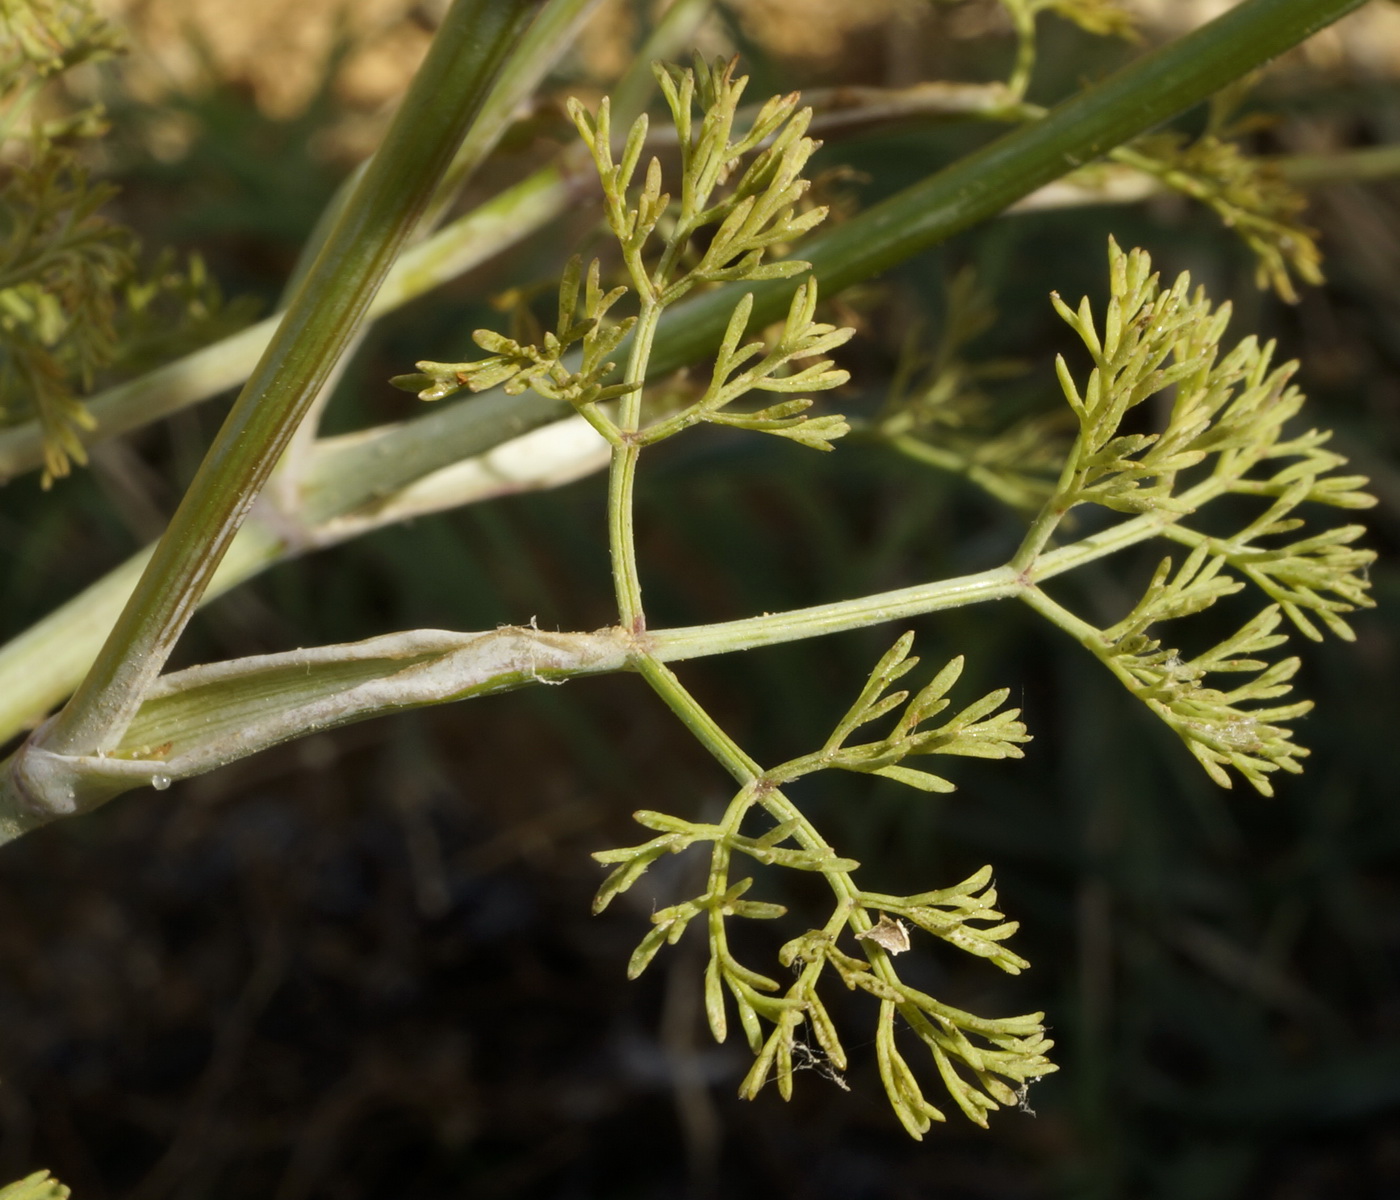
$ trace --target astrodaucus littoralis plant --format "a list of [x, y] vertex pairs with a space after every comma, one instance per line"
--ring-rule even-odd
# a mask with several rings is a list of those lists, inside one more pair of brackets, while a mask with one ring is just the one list
[[[735, 1013], [756, 1057], [744, 1094], [772, 1079], [789, 1095], [795, 1066], [814, 1059], [839, 1072], [847, 1055], [818, 985], [833, 978], [880, 1001], [874, 1041], [881, 1076], [900, 1121], [917, 1137], [940, 1117], [896, 1043], [896, 1016], [926, 1048], [954, 1102], [978, 1124], [1050, 1069], [1040, 1015], [990, 1020], [952, 1008], [901, 981], [891, 956], [928, 950], [922, 932], [1016, 974], [1028, 964], [1004, 944], [1016, 928], [999, 913], [989, 867], [958, 884], [903, 897], [871, 890], [787, 793], [817, 770], [873, 774], [925, 791], [949, 790], [945, 777], [911, 762], [935, 754], [1014, 759], [1028, 734], [1000, 690], [949, 713], [959, 658], [913, 695], [892, 686], [916, 665], [907, 635], [877, 664], [848, 714], [813, 753], [769, 768], [753, 760], [684, 687], [667, 663], [1004, 598], [1020, 598], [1079, 641], [1180, 737], [1220, 784], [1237, 774], [1267, 794], [1273, 773], [1300, 766], [1288, 724], [1306, 705], [1282, 703], [1297, 662], [1262, 657], [1281, 645], [1283, 617], [1309, 637], [1351, 634], [1344, 615], [1369, 601], [1357, 526], [1302, 535], [1301, 504], [1362, 508], [1370, 502], [1319, 433], [1288, 434], [1303, 398], [1253, 339], [1222, 349], [1228, 315], [1182, 281], [1163, 290], [1144, 252], [1110, 249], [1110, 296], [1105, 308], [1056, 306], [1085, 344], [1094, 366], [1084, 379], [1059, 365], [1074, 435], [1053, 443], [1059, 457], [1027, 471], [1011, 440], [982, 458], [965, 446], [947, 463], [1034, 516], [1024, 542], [1004, 567], [814, 608], [680, 630], [648, 626], [633, 531], [632, 496], [642, 450], [700, 425], [728, 425], [829, 452], [850, 427], [844, 416], [813, 413], [810, 393], [840, 387], [847, 375], [828, 358], [852, 333], [817, 320], [818, 282], [801, 260], [776, 258], [823, 220], [801, 174], [816, 145], [796, 96], [778, 97], [740, 121], [743, 81], [729, 62], [658, 70], [680, 151], [680, 176], [668, 186], [641, 118], [614, 152], [611, 105], [570, 110], [597, 172], [626, 285], [605, 286], [613, 267], [573, 260], [562, 275], [556, 328], [535, 342], [479, 332], [485, 360], [418, 363], [419, 374], [395, 381], [434, 400], [481, 388], [567, 407], [590, 426], [610, 457], [608, 528], [619, 621], [595, 633], [548, 633], [529, 626], [461, 634], [426, 630], [155, 675], [237, 522], [290, 431], [247, 418], [231, 444], [262, 457], [212, 452], [235, 492], [217, 494], [229, 513], [212, 536], [186, 523], [164, 564], [174, 578], [158, 638], [142, 628], [141, 599], [117, 649], [138, 663], [130, 679], [109, 659], [98, 681], [9, 760], [0, 789], [0, 823], [8, 837], [141, 784], [157, 787], [306, 732], [394, 710], [603, 671], [632, 670], [644, 678], [736, 781], [735, 797], [714, 825], [654, 811], [637, 814], [656, 839], [598, 856], [613, 868], [598, 896], [600, 909], [663, 855], [708, 846], [711, 866], [704, 892], [660, 910], [630, 963], [633, 975], [693, 924], [708, 934], [705, 1007], [717, 1038]], [[785, 989], [730, 950], [728, 918], [782, 920], [788, 915], [730, 870], [734, 856], [822, 875], [834, 900], [829, 918], [787, 940], [777, 958], [797, 979]], [[1095, 627], [1045, 591], [1054, 577], [1160, 536], [1186, 547], [1184, 564], [1163, 563], [1135, 607], [1114, 626]], [[726, 303], [708, 384], [667, 389], [658, 368], [667, 311], [689, 295], [699, 306]], [[1194, 658], [1163, 647], [1160, 624], [1197, 613], [1252, 585], [1270, 602], [1241, 632]], [[928, 387], [896, 395], [872, 432], [940, 441]], [[273, 350], [248, 393], [308, 405], [330, 352], [299, 380]], [[410, 172], [412, 156], [397, 124], [382, 170], [390, 206], [404, 190], [427, 194], [436, 175]], [[336, 281], [367, 305], [369, 267], [354, 278], [312, 279], [288, 310], [291, 329]], [[1228, 496], [1254, 502], [1260, 511], [1231, 535], [1197, 520], [1205, 506]], [[462, 60], [449, 40], [414, 89], [438, 96], [434, 71]], [[949, 337], [934, 367], [949, 370], [967, 338]], [[1100, 527], [1083, 534], [1072, 511], [1102, 509]], [[464, 3], [447, 22], [457, 37], [471, 22]], [[496, 47], [512, 43], [512, 26], [497, 12]], [[392, 231], [400, 237], [416, 213], [396, 208]], [[401, 128], [413, 131], [424, 111], [408, 104]], [[1228, 691], [1214, 685], [1226, 672], [1250, 678]], [[436, 151], [451, 143], [455, 126], [434, 131]], [[776, 311], [773, 288], [800, 278]], [[460, 96], [452, 120], [464, 126], [471, 104]], [[1094, 4], [1049, 5], [1087, 18]], [[330, 251], [321, 260], [332, 272], [348, 258]]]
[[[880, 1000], [874, 1043], [882, 1080], [900, 1122], [917, 1138], [944, 1115], [926, 1096], [895, 1041], [896, 1013], [926, 1047], [955, 1104], [977, 1124], [1051, 1070], [1041, 1014], [990, 1020], [951, 1007], [901, 981], [892, 956], [909, 948], [909, 925], [1014, 974], [1029, 964], [1004, 945], [1017, 926], [998, 911], [990, 866], [955, 886], [906, 897], [871, 892], [856, 882], [857, 863], [840, 855], [783, 789], [823, 769], [875, 774], [924, 791], [952, 791], [946, 778], [905, 761], [936, 754], [1015, 759], [1028, 736], [1004, 689], [976, 701], [939, 725], [962, 662], [953, 660], [916, 694], [892, 686], [918, 664], [905, 634], [875, 667], [859, 698], [818, 751], [768, 769], [755, 762], [724, 732], [649, 647], [632, 531], [631, 488], [640, 450], [703, 421], [768, 432], [826, 451], [849, 428], [842, 417], [809, 415], [807, 397], [739, 414], [727, 407], [751, 390], [798, 392], [835, 388], [847, 377], [828, 360], [793, 364], [836, 349], [852, 332], [814, 322], [815, 286], [799, 286], [782, 328], [745, 345], [752, 296], [736, 303], [707, 387], [676, 412], [648, 413], [644, 391], [650, 334], [661, 309], [702, 281], [791, 276], [805, 264], [763, 262], [769, 244], [790, 242], [822, 219], [820, 208], [797, 215], [804, 187], [799, 174], [813, 147], [794, 96], [769, 103], [742, 136], [732, 126], [744, 82], [721, 62], [658, 72], [677, 127], [681, 152], [681, 204], [672, 210], [655, 157], [634, 190], [648, 126], [639, 118], [613, 161], [606, 99], [595, 117], [576, 103], [570, 111], [594, 157], [639, 314], [608, 321], [625, 289], [602, 290], [598, 261], [589, 267], [579, 320], [580, 264], [571, 262], [561, 287], [557, 330], [530, 347], [482, 330], [474, 338], [492, 357], [464, 363], [419, 362], [419, 374], [398, 381], [432, 400], [460, 387], [530, 387], [571, 402], [613, 447], [609, 520], [620, 623], [637, 636], [632, 662], [740, 785], [720, 820], [707, 824], [652, 810], [635, 814], [653, 839], [594, 856], [612, 868], [594, 903], [599, 912], [663, 856], [708, 846], [710, 868], [702, 894], [657, 910], [628, 967], [633, 978], [696, 922], [710, 943], [703, 993], [711, 1032], [722, 1042], [733, 1010], [756, 1059], [740, 1090], [752, 1098], [770, 1077], [790, 1097], [795, 1067], [819, 1058], [833, 1072], [846, 1069], [847, 1054], [817, 987], [825, 974]], [[1231, 769], [1267, 795], [1271, 772], [1300, 770], [1287, 722], [1308, 710], [1306, 701], [1278, 705], [1299, 662], [1259, 658], [1286, 640], [1276, 629], [1285, 615], [1309, 638], [1321, 636], [1309, 614], [1342, 637], [1352, 636], [1342, 614], [1366, 604], [1368, 552], [1350, 547], [1362, 531], [1353, 525], [1281, 543], [1304, 523], [1293, 511], [1306, 501], [1352, 508], [1372, 503], [1317, 432], [1286, 438], [1282, 430], [1303, 404], [1287, 365], [1271, 369], [1272, 348], [1249, 339], [1222, 353], [1229, 308], [1214, 309], [1187, 277], [1163, 290], [1145, 253], [1110, 247], [1110, 301], [1099, 323], [1087, 298], [1073, 311], [1055, 296], [1055, 308], [1085, 344], [1095, 365], [1084, 383], [1059, 359], [1060, 385], [1079, 428], [1010, 567], [1020, 597], [1077, 639], [1180, 737], [1216, 782], [1229, 787]], [[822, 874], [835, 901], [828, 920], [785, 943], [777, 958], [797, 979], [787, 986], [738, 960], [725, 933], [730, 918], [781, 920], [786, 908], [754, 897], [754, 877], [732, 878], [735, 859]], [[1165, 559], [1131, 612], [1110, 629], [1095, 628], [1046, 595], [1039, 580], [1090, 558], [1156, 535], [1189, 549], [1179, 569]], [[1190, 659], [1162, 646], [1156, 625], [1204, 610], [1251, 582], [1273, 602], [1226, 641]], [[1230, 493], [1263, 498], [1265, 509], [1231, 537], [1206, 534], [1193, 521], [1204, 504]], [[1096, 505], [1128, 518], [1107, 530], [1049, 550], [1068, 513], [1082, 505]], [[1168, 415], [1157, 432], [1122, 432], [1135, 409], [1170, 396]], [[894, 404], [882, 419], [885, 432], [929, 399], [926, 393]], [[631, 335], [623, 383], [607, 386], [612, 354]], [[885, 736], [851, 745], [856, 730], [896, 714]], [[1207, 682], [1223, 672], [1250, 676], [1227, 691]], [[702, 251], [688, 245], [707, 226], [716, 230]], [[563, 355], [577, 342], [582, 359], [566, 366]], [[772, 139], [746, 169], [743, 155]], [[1023, 501], [1032, 493], [1006, 485], [1003, 492]]]

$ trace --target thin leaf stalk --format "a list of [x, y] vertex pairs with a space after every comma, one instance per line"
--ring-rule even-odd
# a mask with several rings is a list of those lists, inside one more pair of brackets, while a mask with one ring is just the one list
[[[665, 664], [651, 654], [642, 654], [636, 660], [637, 670], [694, 736], [740, 785], [747, 789], [763, 780], [763, 769], [726, 733]], [[800, 809], [788, 801], [779, 788], [759, 786], [753, 789], [753, 797], [779, 824], [795, 822], [793, 836], [802, 848], [836, 859], [837, 853]], [[825, 868], [822, 873], [839, 901], [843, 904], [842, 919], [849, 917], [856, 932], [864, 932], [872, 924], [858, 903], [859, 890], [847, 871]], [[740, 801], [739, 818], [752, 806], [745, 798]], [[736, 814], [728, 813], [726, 822]]]
[[614, 584], [621, 626], [635, 633], [645, 628], [645, 621], [635, 542], [634, 505], [635, 478], [641, 447], [632, 437], [640, 429], [644, 383], [662, 308], [650, 295], [643, 293], [624, 378], [634, 388], [619, 399], [617, 426], [622, 441], [611, 452], [608, 501], [609, 538]]

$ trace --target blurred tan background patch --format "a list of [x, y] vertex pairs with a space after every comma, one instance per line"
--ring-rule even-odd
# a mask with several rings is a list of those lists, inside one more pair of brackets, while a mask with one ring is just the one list
[[372, 107], [397, 97], [426, 51], [432, 32], [446, 5], [435, 0], [356, 0], [348, 5], [344, 0], [237, 0], [98, 0], [97, 9], [129, 30], [134, 48], [128, 67], [129, 87], [142, 99], [153, 100], [170, 89], [190, 90], [215, 81], [245, 87], [261, 111], [272, 117], [286, 117], [301, 111], [320, 85], [331, 53], [338, 39], [350, 48], [334, 83], [340, 99], [355, 107]]
[[[98, 9], [130, 30], [135, 50], [127, 68], [132, 94], [149, 101], [172, 89], [191, 90], [216, 82], [244, 88], [265, 115], [282, 119], [301, 111], [320, 86], [337, 41], [346, 49], [332, 85], [337, 99], [350, 110], [367, 113], [394, 101], [420, 61], [449, 0], [194, 0], [98, 0]], [[944, 28], [945, 35], [1005, 25], [995, 0], [860, 0], [742, 0], [727, 7], [747, 35], [781, 58], [837, 63], [853, 40], [887, 25], [902, 37], [940, 15], [955, 14], [959, 19]], [[1400, 5], [1373, 4], [1313, 39], [1304, 51], [1315, 66], [1349, 65], [1387, 76], [1400, 72]], [[617, 76], [637, 38], [638, 10], [656, 18], [670, 0], [602, 0], [579, 42], [570, 66], [600, 82]], [[1220, 14], [1234, 0], [1124, 0], [1137, 13], [1150, 36], [1170, 37]]]

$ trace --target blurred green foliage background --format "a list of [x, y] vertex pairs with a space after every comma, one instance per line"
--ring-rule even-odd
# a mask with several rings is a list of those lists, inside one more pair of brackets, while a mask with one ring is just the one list
[[[1009, 685], [1035, 738], [1023, 763], [961, 763], [953, 797], [917, 797], [855, 777], [799, 792], [834, 843], [887, 892], [941, 886], [990, 861], [1031, 972], [1015, 980], [935, 952], [909, 970], [912, 982], [980, 1012], [1048, 1011], [1062, 1069], [984, 1133], [958, 1120], [910, 1143], [885, 1108], [870, 1045], [853, 1044], [849, 1094], [806, 1072], [791, 1105], [733, 1098], [748, 1055], [709, 1043], [700, 1006], [698, 942], [684, 942], [632, 985], [623, 970], [650, 908], [682, 895], [688, 859], [670, 860], [602, 919], [587, 915], [599, 872], [588, 851], [636, 840], [628, 814], [644, 806], [701, 814], [727, 799], [725, 779], [636, 679], [610, 677], [400, 717], [324, 735], [29, 836], [0, 855], [0, 1178], [48, 1166], [84, 1200], [204, 1197], [808, 1197], [1320, 1199], [1400, 1196], [1400, 832], [1395, 548], [1400, 515], [1400, 184], [1319, 186], [1309, 218], [1320, 230], [1328, 281], [1291, 308], [1255, 290], [1250, 255], [1210, 214], [1174, 201], [1007, 216], [838, 301], [863, 328], [841, 359], [855, 378], [838, 403], [851, 413], [877, 406], [911, 326], [937, 330], [953, 274], [971, 264], [1001, 315], [974, 351], [1026, 366], [996, 394], [1008, 408], [1056, 404], [1051, 357], [1069, 344], [1046, 294], [1102, 296], [1106, 236], [1149, 249], [1165, 278], [1185, 269], [1237, 309], [1232, 332], [1276, 335], [1340, 450], [1373, 479], [1376, 612], [1359, 615], [1357, 645], [1306, 646], [1302, 693], [1319, 701], [1299, 732], [1314, 757], [1272, 800], [1223, 792], [1083, 652], [1018, 608], [965, 609], [915, 624], [926, 663], [967, 654], [966, 694]], [[650, 454], [638, 493], [641, 556], [653, 623], [686, 624], [811, 603], [992, 566], [1016, 544], [1019, 519], [970, 487], [870, 445], [846, 444], [830, 457], [711, 432]], [[601, 478], [418, 521], [276, 569], [210, 607], [181, 646], [182, 664], [428, 626], [475, 630], [513, 621], [584, 630], [611, 620]], [[220, 78], [208, 46], [204, 73], [155, 95], [113, 77], [106, 171], [122, 185], [119, 213], [151, 245], [200, 250], [227, 292], [273, 302], [302, 240], [378, 110], [336, 92], [353, 40], [312, 62], [322, 76], [290, 112], [259, 104], [256, 80]], [[4, 635], [22, 629], [157, 533], [221, 415], [219, 400], [94, 454], [93, 466], [44, 495], [33, 477], [8, 484], [0, 510]], [[684, 667], [683, 677], [757, 759], [770, 762], [811, 749], [900, 629], [880, 629]], [[1004, 67], [1007, 40], [939, 7], [915, 40], [892, 13], [840, 35], [838, 54], [797, 54], [758, 20], [726, 15], [706, 37], [741, 51], [754, 95], [819, 83], [986, 77]], [[470, 329], [502, 324], [487, 296], [547, 282], [592, 219], [585, 213], [516, 254], [380, 323], [359, 352], [328, 417], [332, 430], [409, 416], [416, 402], [383, 382], [417, 358], [467, 353]], [[1255, 97], [1281, 119], [1256, 137], [1260, 152], [1332, 151], [1400, 139], [1400, 92], [1372, 66], [1314, 55], [1276, 68]], [[862, 173], [835, 185], [848, 202], [871, 203], [989, 136], [984, 128], [925, 126], [830, 144], [822, 160]], [[1053, 99], [1132, 51], [1048, 27], [1035, 98]], [[1150, 552], [1129, 580], [1117, 560], [1064, 583], [1077, 603], [1116, 617], [1156, 560]], [[630, 28], [631, 5], [612, 5], [582, 49], [571, 85], [595, 89]], [[533, 134], [503, 148], [475, 185], [477, 196], [520, 174], [564, 134], [543, 109]], [[866, 996], [843, 1003], [869, 1028]]]

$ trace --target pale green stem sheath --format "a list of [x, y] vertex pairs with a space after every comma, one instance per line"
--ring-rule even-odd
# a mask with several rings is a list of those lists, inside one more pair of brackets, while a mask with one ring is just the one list
[[125, 791], [148, 785], [163, 790], [175, 779], [189, 777], [308, 733], [387, 713], [627, 667], [632, 641], [613, 628], [590, 634], [554, 634], [529, 627], [506, 627], [478, 634], [422, 629], [352, 644], [321, 647], [200, 666], [161, 677], [118, 746], [104, 755], [69, 756], [53, 753], [32, 742], [10, 760], [0, 786], [0, 843], [58, 818], [88, 811]]
[[274, 338], [229, 415], [93, 667], [43, 739], [50, 751], [85, 753], [115, 744], [159, 672], [260, 488], [340, 354], [365, 317], [371, 299], [418, 220], [534, 6], [525, 0], [457, 0], [447, 16], [391, 127], [306, 280], [291, 301]]

